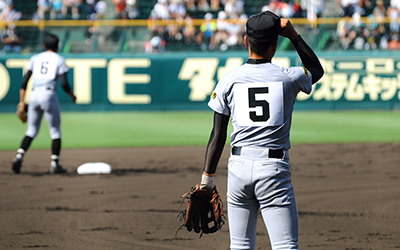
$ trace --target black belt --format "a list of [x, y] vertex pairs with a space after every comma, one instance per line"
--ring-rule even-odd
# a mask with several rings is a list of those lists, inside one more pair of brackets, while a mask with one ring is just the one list
[[[52, 88], [50, 87], [46, 87], [46, 90], [52, 90]], [[35, 88], [32, 88], [32, 92], [34, 89]]]
[[[284, 151], [280, 149], [276, 150], [272, 149], [269, 149], [268, 152], [268, 157], [271, 158], [275, 158], [279, 159], [283, 158], [284, 154]], [[232, 155], [240, 155], [242, 147], [235, 147], [235, 145], [232, 149]]]

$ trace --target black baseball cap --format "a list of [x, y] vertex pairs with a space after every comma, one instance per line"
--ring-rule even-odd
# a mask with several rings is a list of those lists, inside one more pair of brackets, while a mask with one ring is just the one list
[[246, 32], [248, 37], [250, 38], [266, 40], [276, 40], [281, 32], [281, 21], [279, 16], [270, 11], [265, 11], [260, 13], [253, 15], [249, 17], [246, 23]]

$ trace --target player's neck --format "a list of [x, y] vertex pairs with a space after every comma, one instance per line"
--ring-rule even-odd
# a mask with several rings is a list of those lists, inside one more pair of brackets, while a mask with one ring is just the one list
[[249, 59], [257, 59], [255, 60], [259, 59], [266, 60], [266, 61], [271, 62], [272, 58], [273, 57], [275, 53], [271, 53], [271, 50], [268, 50], [266, 54], [265, 52], [265, 55], [261, 55], [263, 56], [257, 54], [253, 52], [249, 49]]
[[273, 45], [268, 48], [269, 49], [262, 54], [264, 55], [260, 55], [252, 51], [250, 47], [248, 46], [247, 45], [249, 54], [249, 59], [260, 59], [265, 60], [269, 62], [271, 62], [271, 61], [275, 54], [277, 45], [277, 40]]
[[249, 59], [253, 59], [258, 60], [256, 59], [267, 60], [265, 61], [271, 62], [272, 57], [265, 56], [261, 56], [254, 53], [250, 53], [249, 51]]

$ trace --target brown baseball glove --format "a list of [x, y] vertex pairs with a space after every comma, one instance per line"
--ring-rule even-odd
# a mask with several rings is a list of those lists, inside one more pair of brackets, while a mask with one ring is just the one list
[[206, 189], [200, 189], [200, 184], [195, 185], [197, 186], [191, 188], [191, 191], [181, 196], [182, 200], [181, 205], [185, 199], [187, 199], [186, 210], [181, 212], [178, 216], [179, 219], [184, 221], [184, 223], [178, 230], [183, 227], [186, 227], [188, 231], [192, 231], [192, 229], [197, 233], [201, 233], [200, 238], [204, 234], [214, 233], [220, 229], [223, 225], [225, 221], [225, 217], [223, 214], [223, 204], [219, 194], [215, 186], [212, 190]]
[[28, 105], [24, 104], [26, 103], [21, 102], [19, 104], [18, 102], [17, 109], [16, 113], [19, 119], [24, 123], [27, 121], [27, 109]]

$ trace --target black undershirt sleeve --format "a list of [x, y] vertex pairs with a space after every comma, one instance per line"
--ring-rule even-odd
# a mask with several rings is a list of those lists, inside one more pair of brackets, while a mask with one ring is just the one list
[[29, 70], [29, 72], [28, 70], [24, 77], [21, 85], [21, 89], [25, 89], [25, 90], [27, 89], [27, 85], [30, 78], [32, 74], [32, 71]]
[[214, 120], [213, 127], [208, 143], [206, 151], [205, 160], [204, 172], [208, 174], [215, 174], [217, 166], [224, 148], [227, 136], [227, 129], [230, 117], [225, 115], [214, 112]]
[[323, 76], [324, 72], [323, 68], [318, 58], [311, 48], [308, 45], [301, 37], [299, 34], [292, 42], [292, 43], [296, 50], [305, 68], [311, 72], [312, 76], [312, 81], [313, 85], [315, 83]]
[[70, 92], [71, 90], [70, 86], [67, 80], [67, 73], [65, 73], [60, 76], [61, 84], [61, 85], [63, 89], [66, 93]]

